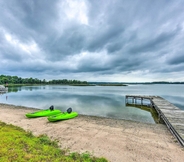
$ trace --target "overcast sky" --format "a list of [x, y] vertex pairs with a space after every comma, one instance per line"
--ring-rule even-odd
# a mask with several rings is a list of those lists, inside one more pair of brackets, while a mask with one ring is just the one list
[[4, 0], [0, 0], [0, 74], [9, 75], [15, 75], [23, 78], [30, 77], [41, 79], [73, 79], [91, 81], [143, 82], [152, 81], [184, 81], [184, 0], [99, 0]]

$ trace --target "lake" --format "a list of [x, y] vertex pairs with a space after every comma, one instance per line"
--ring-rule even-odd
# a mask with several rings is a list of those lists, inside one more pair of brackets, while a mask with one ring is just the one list
[[134, 84], [136, 85], [120, 86], [66, 86], [56, 85], [34, 86], [9, 87], [9, 92], [0, 95], [0, 103], [12, 104], [14, 105], [32, 107], [42, 109], [49, 108], [52, 104], [56, 108], [62, 111], [66, 111], [66, 109], [70, 107], [74, 110], [72, 111], [76, 111], [80, 114], [96, 116], [108, 117], [118, 119], [123, 119], [137, 121], [147, 123], [155, 123], [151, 113], [142, 109], [130, 106], [127, 107], [125, 103], [125, 95], [131, 94], [144, 95], [153, 95], [160, 96], [172, 103], [180, 109], [184, 110], [184, 84]]

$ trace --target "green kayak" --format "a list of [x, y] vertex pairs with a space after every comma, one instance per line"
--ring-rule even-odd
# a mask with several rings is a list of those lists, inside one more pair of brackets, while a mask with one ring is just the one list
[[57, 121], [70, 119], [75, 117], [78, 116], [78, 113], [76, 112], [67, 113], [69, 112], [63, 112], [65, 113], [61, 113], [51, 116], [50, 115], [47, 119], [52, 122]]
[[27, 112], [26, 117], [30, 118], [43, 117], [48, 116], [55, 115], [59, 113], [61, 113], [61, 111], [59, 110], [52, 110], [48, 109], [46, 110], [42, 110], [30, 113], [28, 113]]

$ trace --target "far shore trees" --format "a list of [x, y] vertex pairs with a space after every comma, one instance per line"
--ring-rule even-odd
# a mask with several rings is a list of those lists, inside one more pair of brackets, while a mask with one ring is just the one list
[[46, 81], [45, 79], [41, 80], [37, 78], [31, 78], [33, 77], [27, 78], [23, 78], [16, 76], [0, 75], [0, 84], [55, 84], [70, 85], [88, 85], [88, 82], [87, 81], [71, 80], [64, 79], [54, 80]]

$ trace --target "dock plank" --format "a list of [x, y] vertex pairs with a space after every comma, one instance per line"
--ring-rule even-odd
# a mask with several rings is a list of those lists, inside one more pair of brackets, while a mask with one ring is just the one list
[[145, 99], [149, 99], [151, 103], [152, 103], [154, 108], [156, 109], [159, 114], [163, 119], [168, 128], [177, 139], [184, 148], [184, 111], [180, 109], [168, 101], [163, 98], [159, 96], [155, 96], [137, 95], [126, 95], [126, 101], [128, 101], [128, 98], [131, 98], [136, 105], [136, 99], [141, 99], [141, 100]]

